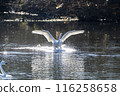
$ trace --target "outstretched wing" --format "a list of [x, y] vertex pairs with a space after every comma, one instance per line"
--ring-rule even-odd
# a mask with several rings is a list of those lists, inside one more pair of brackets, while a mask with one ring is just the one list
[[36, 30], [32, 31], [32, 33], [37, 34], [44, 35], [45, 37], [48, 41], [49, 42], [53, 42], [55, 40], [53, 36], [51, 35], [49, 31], [43, 30]]
[[79, 34], [84, 33], [84, 30], [72, 30], [74, 31], [69, 31], [63, 35], [61, 39], [63, 43], [68, 37], [69, 37], [73, 35], [75, 35]]

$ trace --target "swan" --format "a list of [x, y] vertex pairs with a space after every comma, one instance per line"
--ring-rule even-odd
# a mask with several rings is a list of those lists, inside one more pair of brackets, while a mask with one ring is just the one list
[[5, 65], [5, 61], [1, 61], [0, 65], [0, 69], [2, 73], [1, 75], [0, 73], [0, 77], [6, 77], [6, 73], [3, 69], [2, 65]]
[[73, 35], [75, 35], [79, 34], [84, 33], [84, 30], [74, 30], [66, 32], [62, 37], [62, 33], [59, 34], [58, 39], [58, 40], [53, 37], [50, 33], [49, 31], [43, 30], [33, 30], [32, 33], [35, 34], [39, 34], [45, 36], [45, 38], [49, 41], [47, 42], [52, 42], [54, 47], [54, 50], [61, 49], [61, 46], [64, 41], [69, 37]]
[[12, 79], [12, 75], [10, 75], [6, 74], [6, 73], [3, 69], [2, 65], [5, 65], [6, 64], [5, 61], [1, 61], [0, 65], [0, 69], [2, 73], [1, 75], [0, 73], [0, 81], [2, 79], [6, 80], [6, 79], [10, 80], [8, 79]]

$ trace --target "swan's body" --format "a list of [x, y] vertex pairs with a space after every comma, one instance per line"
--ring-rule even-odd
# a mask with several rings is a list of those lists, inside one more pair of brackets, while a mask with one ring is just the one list
[[1, 61], [0, 65], [0, 69], [2, 73], [1, 75], [0, 73], [0, 77], [6, 77], [6, 73], [3, 69], [2, 65], [5, 65], [5, 61]]
[[57, 41], [51, 34], [49, 34], [51, 33], [45, 30], [35, 30], [33, 31], [32, 32], [32, 33], [37, 34], [44, 35], [45, 37], [48, 41], [48, 42], [52, 42], [55, 50], [57, 49], [61, 49], [61, 46], [64, 41], [69, 37], [73, 35], [78, 35], [76, 34], [84, 33], [84, 30], [77, 30], [69, 31], [62, 36], [62, 34], [61, 32]]
[[6, 64], [5, 61], [1, 61], [0, 65], [0, 69], [2, 73], [1, 75], [0, 73], [0, 80], [3, 79], [4, 80], [9, 79], [7, 80], [12, 79], [12, 76], [7, 74], [6, 73], [3, 69], [2, 65], [5, 65]]

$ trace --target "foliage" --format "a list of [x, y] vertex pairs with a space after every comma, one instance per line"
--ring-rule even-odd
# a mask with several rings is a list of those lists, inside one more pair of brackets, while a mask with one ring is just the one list
[[[9, 11], [9, 10], [22, 11], [26, 12], [39, 14], [40, 17], [45, 18], [57, 18], [61, 16], [68, 16], [75, 17], [75, 16], [79, 17], [80, 20], [87, 21], [120, 21], [120, 1], [118, 0], [0, 0], [0, 12]], [[61, 5], [63, 6], [60, 6]]]

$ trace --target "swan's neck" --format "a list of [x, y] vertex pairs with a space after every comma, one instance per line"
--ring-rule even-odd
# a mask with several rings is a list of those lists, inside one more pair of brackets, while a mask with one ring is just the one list
[[5, 71], [3, 69], [2, 65], [0, 65], [1, 73], [2, 71], [2, 76], [5, 77], [6, 75]]
[[58, 40], [59, 43], [62, 35], [62, 34], [61, 32]]
[[62, 45], [61, 39], [62, 33], [60, 33], [60, 35], [57, 41], [56, 39], [53, 44], [54, 46], [54, 50], [59, 49], [61, 49], [61, 43]]

